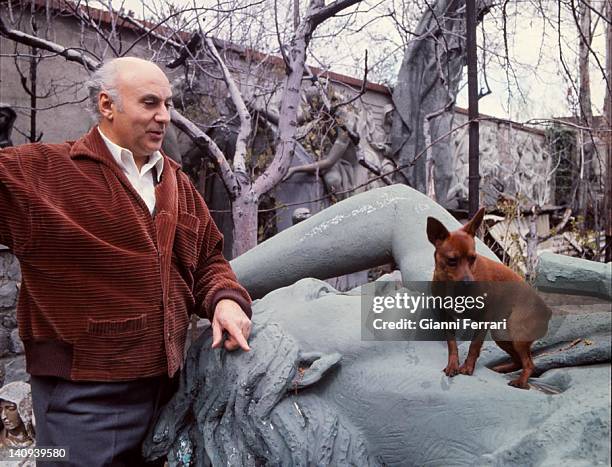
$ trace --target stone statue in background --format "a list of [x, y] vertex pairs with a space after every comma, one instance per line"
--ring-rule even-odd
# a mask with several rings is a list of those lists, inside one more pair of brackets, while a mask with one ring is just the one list
[[32, 411], [32, 405], [30, 385], [24, 382], [16, 381], [7, 384], [0, 389], [0, 419], [2, 424], [2, 428], [0, 432], [0, 448], [11, 448], [32, 446], [35, 440], [35, 436]]
[[[338, 199], [344, 199], [348, 196], [347, 192], [351, 190], [358, 193], [377, 187], [393, 184], [390, 177], [383, 177], [367, 185], [368, 180], [393, 170], [395, 166], [392, 160], [388, 158], [390, 151], [387, 139], [383, 131], [377, 127], [374, 116], [363, 103], [360, 108], [345, 106], [338, 108], [335, 112], [335, 119], [332, 124], [333, 131], [323, 132], [327, 135], [335, 131], [336, 136], [321, 159], [309, 164], [291, 167], [286, 177], [288, 180], [293, 174], [301, 172], [320, 175], [329, 193], [336, 195]], [[302, 129], [305, 135], [312, 130], [312, 121]], [[386, 106], [385, 111], [385, 126], [387, 117], [392, 111], [392, 106]], [[306, 149], [311, 155], [315, 153], [312, 146], [306, 145]], [[314, 147], [321, 145], [319, 141]]]
[[16, 119], [16, 114], [14, 110], [9, 106], [0, 102], [0, 148], [4, 148], [6, 147], [13, 146], [13, 143], [11, 139], [11, 134], [14, 123]]
[[309, 208], [300, 207], [302, 208], [297, 208], [293, 211], [292, 216], [292, 221], [293, 225], [294, 225], [307, 219], [311, 216], [311, 212]]
[[[416, 37], [408, 43], [392, 98], [396, 109], [392, 130], [392, 152], [400, 166], [410, 165], [402, 171], [412, 187], [425, 193], [428, 183], [427, 162], [433, 163], [433, 175], [436, 198], [440, 204], [446, 207], [453, 174], [450, 132], [453, 126], [453, 111], [466, 58], [465, 33], [465, 3], [446, 0], [438, 0], [424, 12], [415, 32]], [[479, 0], [476, 5], [478, 22], [491, 6], [491, 0]]]

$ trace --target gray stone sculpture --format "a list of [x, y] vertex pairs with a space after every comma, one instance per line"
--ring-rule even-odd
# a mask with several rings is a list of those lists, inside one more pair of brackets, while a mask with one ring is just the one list
[[0, 389], [0, 419], [2, 423], [2, 428], [0, 432], [0, 448], [17, 447], [27, 447], [33, 445], [35, 437], [34, 431], [32, 406], [30, 384], [20, 381], [15, 381], [7, 384]]
[[[361, 289], [341, 294], [328, 284], [305, 276], [330, 277], [396, 260], [404, 281], [430, 280], [433, 268], [433, 253], [425, 234], [426, 218], [433, 215], [451, 229], [459, 224], [447, 212], [422, 194], [404, 186], [393, 186], [364, 193], [339, 203], [286, 230], [231, 263], [250, 293], [262, 298], [254, 303], [254, 325], [248, 354], [210, 350], [211, 334], [208, 329], [190, 349], [178, 391], [163, 411], [144, 444], [144, 452], [151, 459], [167, 454], [170, 465], [306, 466], [519, 465], [605, 465], [610, 462], [609, 439], [610, 313], [554, 316], [547, 335], [533, 346], [538, 371], [531, 380], [534, 391], [521, 391], [506, 385], [513, 375], [503, 375], [488, 369], [508, 358], [497, 346], [486, 343], [474, 375], [448, 378], [440, 371], [446, 363], [446, 343], [362, 340]], [[478, 243], [479, 252], [493, 256], [483, 244]], [[466, 354], [466, 344], [460, 345], [460, 353]]]
[[[255, 303], [251, 352], [239, 354], [210, 349], [211, 337], [209, 330], [191, 347], [179, 391], [162, 413], [144, 448], [151, 458], [169, 452], [170, 465], [254, 466], [344, 466], [541, 465], [606, 465], [609, 461], [609, 442], [610, 314], [578, 315], [551, 322], [552, 334], [535, 345], [536, 364], [543, 376], [532, 378], [532, 391], [521, 391], [506, 385], [512, 376], [499, 374], [487, 368], [507, 358], [493, 343], [486, 342], [474, 376], [446, 377], [441, 370], [447, 362], [445, 342], [398, 342], [361, 340], [360, 292], [338, 293], [330, 285], [315, 279], [304, 279], [289, 287], [276, 290]], [[585, 340], [565, 352], [559, 350], [579, 337]], [[468, 347], [460, 345], [460, 353], [465, 354]]]
[[[423, 192], [427, 190], [426, 155], [420, 155], [427, 146], [427, 133], [431, 143], [438, 142], [431, 147], [430, 154], [434, 167], [435, 192], [438, 199], [445, 207], [453, 175], [453, 166], [450, 137], [446, 137], [453, 125], [453, 109], [465, 62], [465, 1], [438, 0], [425, 10], [415, 32], [416, 36], [407, 46], [398, 78], [398, 83], [393, 92], [393, 101], [396, 108], [392, 131], [392, 150], [400, 165], [416, 162], [403, 172], [412, 186]], [[493, 3], [489, 0], [479, 0], [476, 5], [479, 20]]]
[[11, 134], [13, 126], [16, 119], [16, 114], [14, 110], [9, 106], [0, 102], [0, 148], [4, 148], [6, 147], [13, 146], [13, 143], [11, 139]]
[[297, 208], [293, 211], [292, 216], [292, 221], [293, 225], [294, 225], [307, 219], [311, 217], [311, 213], [310, 209], [301, 207], [303, 208]]
[[551, 292], [585, 295], [600, 297], [612, 301], [612, 263], [600, 263], [544, 251], [539, 257], [536, 272], [536, 278], [535, 285], [540, 289]]

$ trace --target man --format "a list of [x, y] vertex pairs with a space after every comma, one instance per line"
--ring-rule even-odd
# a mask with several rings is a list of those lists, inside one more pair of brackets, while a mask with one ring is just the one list
[[105, 64], [92, 77], [89, 89], [99, 115], [99, 124], [77, 142], [26, 145], [0, 151], [0, 243], [8, 244], [21, 262], [22, 280], [17, 316], [31, 378], [38, 447], [69, 447], [70, 464], [80, 466], [115, 465], [141, 465], [140, 446], [155, 412], [167, 394], [168, 381], [181, 368], [190, 313], [194, 312], [212, 320], [213, 347], [219, 347], [226, 332], [225, 348], [249, 350], [247, 341], [250, 331], [250, 299], [222, 255], [222, 238], [202, 199], [178, 165], [159, 151], [170, 119], [171, 87], [166, 75], [154, 64], [137, 58], [119, 58]]

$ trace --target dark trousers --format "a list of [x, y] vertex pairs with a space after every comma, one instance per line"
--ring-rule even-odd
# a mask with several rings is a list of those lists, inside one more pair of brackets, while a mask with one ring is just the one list
[[51, 463], [37, 461], [37, 465], [64, 467], [70, 465], [79, 467], [114, 466], [145, 466], [163, 465], [163, 461], [156, 463], [145, 463], [141, 455], [141, 445], [148, 430], [162, 404], [168, 401], [173, 385], [164, 377], [142, 379], [137, 381], [104, 383], [96, 382], [75, 382], [53, 377], [31, 376], [33, 407], [36, 422], [36, 445], [40, 447], [69, 447], [69, 462]]

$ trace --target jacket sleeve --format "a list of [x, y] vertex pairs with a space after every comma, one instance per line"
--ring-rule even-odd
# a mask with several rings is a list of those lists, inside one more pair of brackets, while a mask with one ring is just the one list
[[6, 245], [17, 255], [22, 252], [29, 240], [31, 232], [31, 219], [29, 213], [29, 189], [28, 164], [24, 164], [23, 157], [17, 148], [12, 147], [0, 150], [0, 243]]
[[212, 320], [216, 304], [223, 299], [231, 299], [239, 304], [247, 316], [251, 319], [251, 299], [248, 293], [239, 283], [229, 263], [223, 255], [223, 238], [202, 198], [198, 196], [200, 202], [198, 207], [200, 222], [200, 231], [198, 236], [200, 240], [200, 252], [196, 264], [194, 279], [194, 293], [198, 314]]

